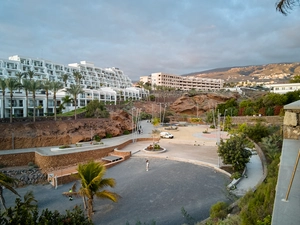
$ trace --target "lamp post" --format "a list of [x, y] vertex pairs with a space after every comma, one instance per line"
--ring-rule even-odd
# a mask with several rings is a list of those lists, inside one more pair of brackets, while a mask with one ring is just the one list
[[135, 108], [136, 107], [132, 107], [132, 142], [134, 142], [134, 118], [133, 111]]
[[224, 114], [223, 125], [223, 129], [225, 132], [225, 121], [227, 109], [225, 109]]

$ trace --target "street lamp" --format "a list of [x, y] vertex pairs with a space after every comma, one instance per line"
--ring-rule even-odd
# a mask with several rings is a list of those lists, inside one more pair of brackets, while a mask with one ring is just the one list
[[136, 107], [132, 107], [132, 142], [134, 142], [134, 118], [133, 111], [135, 108]]
[[224, 114], [223, 125], [223, 129], [225, 132], [225, 121], [227, 109], [225, 109]]

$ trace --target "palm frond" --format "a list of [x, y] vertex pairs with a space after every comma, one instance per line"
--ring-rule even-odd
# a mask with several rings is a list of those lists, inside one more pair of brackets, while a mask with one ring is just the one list
[[120, 196], [117, 194], [116, 193], [105, 190], [104, 190], [100, 192], [98, 192], [95, 194], [97, 198], [108, 199], [114, 201], [112, 202], [117, 202], [118, 200], [121, 196]]

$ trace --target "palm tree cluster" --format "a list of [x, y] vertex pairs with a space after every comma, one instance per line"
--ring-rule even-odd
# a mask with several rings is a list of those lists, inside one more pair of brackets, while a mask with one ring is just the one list
[[[62, 79], [64, 83], [58, 81], [42, 80], [44, 81], [33, 79], [36, 75], [34, 71], [28, 71], [23, 73], [19, 72], [14, 75], [17, 77], [11, 77], [4, 79], [0, 79], [0, 90], [2, 90], [2, 106], [6, 105], [5, 104], [5, 96], [7, 89], [10, 94], [10, 121], [12, 124], [13, 112], [13, 101], [14, 91], [22, 89], [25, 93], [26, 101], [26, 113], [25, 117], [28, 117], [28, 104], [29, 94], [33, 95], [32, 96], [33, 102], [33, 120], [35, 123], [36, 111], [36, 94], [38, 90], [44, 90], [46, 95], [46, 115], [49, 115], [49, 98], [50, 90], [53, 94], [54, 108], [54, 118], [56, 121], [57, 115], [57, 101], [56, 96], [57, 92], [67, 86], [67, 81], [70, 76], [67, 74], [62, 74]], [[75, 85], [71, 84], [69, 88], [65, 90], [74, 97], [68, 101], [72, 100], [75, 105], [75, 120], [76, 118], [76, 106], [77, 98], [78, 94], [83, 93], [83, 90], [80, 85], [80, 80], [83, 76], [78, 72], [74, 72], [73, 75], [76, 81]], [[2, 113], [4, 119], [5, 115], [5, 107], [2, 107]]]

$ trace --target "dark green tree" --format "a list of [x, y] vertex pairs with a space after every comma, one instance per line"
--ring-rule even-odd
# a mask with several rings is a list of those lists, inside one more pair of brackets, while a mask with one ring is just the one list
[[55, 122], [57, 117], [57, 115], [56, 117], [57, 113], [57, 107], [56, 94], [59, 90], [63, 88], [63, 84], [61, 82], [57, 81], [52, 81], [51, 85], [51, 89], [50, 89], [53, 93], [54, 109], [54, 116]]
[[80, 85], [78, 84], [76, 85], [72, 84], [71, 83], [70, 88], [67, 88], [67, 92], [73, 96], [74, 102], [75, 112], [74, 110], [75, 119], [76, 121], [76, 110], [78, 95], [84, 93], [84, 92]]
[[218, 148], [218, 154], [222, 159], [224, 164], [231, 164], [235, 172], [236, 171], [242, 171], [250, 160], [251, 153], [249, 150], [245, 149], [247, 146], [247, 139], [245, 134], [236, 134], [231, 136], [228, 140], [224, 141], [225, 140], [221, 139], [220, 144]]
[[97, 100], [92, 100], [94, 101], [90, 101], [86, 107], [86, 117], [95, 117], [99, 118], [99, 117], [103, 118], [107, 118], [109, 116], [109, 112], [106, 109], [104, 103]]
[[288, 82], [293, 83], [300, 83], [300, 75], [296, 75]]
[[12, 123], [12, 118], [13, 112], [12, 113], [13, 100], [12, 102], [13, 95], [13, 91], [20, 87], [21, 84], [19, 83], [17, 79], [13, 78], [8, 78], [5, 80], [6, 84], [6, 85], [10, 92], [10, 123]]
[[285, 95], [280, 94], [276, 93], [269, 93], [263, 97], [263, 102], [264, 106], [268, 107], [272, 107], [278, 105], [283, 105], [285, 104], [287, 100], [287, 96]]
[[0, 88], [2, 91], [2, 105], [1, 103], [2, 107], [3, 112], [2, 110], [2, 113], [4, 119], [5, 117], [5, 108], [4, 106], [5, 102], [4, 98], [5, 100], [5, 96], [6, 84], [5, 79], [0, 79]]
[[35, 122], [36, 112], [36, 91], [42, 88], [42, 84], [40, 80], [31, 80], [30, 83], [30, 89], [28, 89], [32, 92], [33, 104], [34, 109], [33, 112], [33, 122]]
[[66, 214], [61, 214], [56, 210], [53, 212], [47, 209], [42, 211], [39, 216], [38, 208], [32, 192], [27, 192], [24, 197], [24, 202], [18, 197], [15, 202], [15, 206], [7, 209], [8, 210], [0, 214], [0, 225], [25, 224], [56, 224], [61, 225], [59, 224], [70, 225], [91, 225], [94, 223], [87, 218], [84, 214], [83, 210], [82, 210], [76, 205], [72, 211], [66, 210]]
[[3, 188], [5, 188], [9, 190], [15, 194], [19, 196], [18, 192], [13, 188], [14, 186], [17, 182], [17, 180], [10, 177], [1, 172], [0, 173], [0, 199], [2, 206], [3, 204], [4, 209], [6, 209], [5, 200], [3, 196]]
[[259, 122], [254, 125], [250, 125], [246, 126], [246, 128], [244, 132], [247, 136], [248, 137], [252, 140], [257, 143], [259, 143], [263, 137], [267, 137], [270, 133], [270, 131], [268, 127]]

